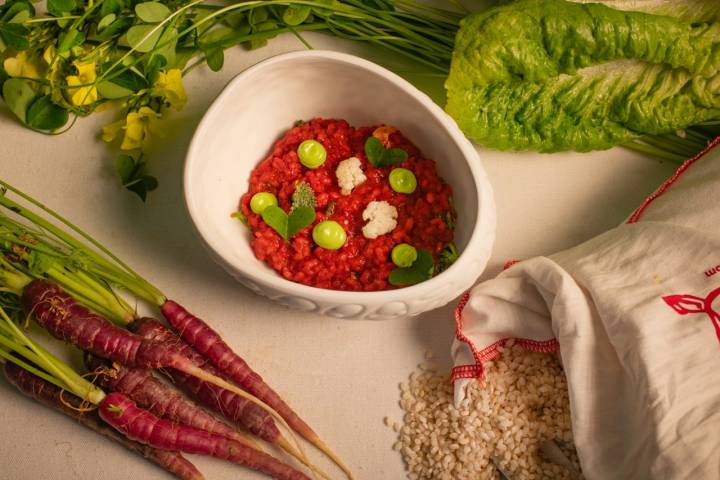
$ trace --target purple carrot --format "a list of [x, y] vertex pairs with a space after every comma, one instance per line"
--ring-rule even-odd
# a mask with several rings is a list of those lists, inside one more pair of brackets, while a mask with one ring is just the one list
[[309, 477], [265, 453], [257, 451], [242, 444], [218, 435], [156, 417], [146, 410], [137, 407], [134, 402], [119, 392], [112, 392], [102, 401], [99, 407], [100, 417], [128, 438], [156, 448], [178, 450], [188, 453], [207, 455], [226, 460], [260, 471], [280, 480], [309, 480]]
[[[259, 437], [271, 443], [276, 443], [281, 434], [271, 416], [265, 411], [253, 403], [242, 397], [179, 371], [167, 368], [166, 373], [170, 375], [175, 385], [206, 407], [245, 428]], [[161, 323], [154, 318], [143, 318], [130, 325], [131, 330], [146, 339], [172, 344], [196, 365], [214, 376], [224, 377], [206, 359]]]
[[194, 465], [186, 459], [177, 451], [162, 450], [136, 442], [125, 437], [120, 434], [101, 420], [96, 411], [86, 412], [82, 411], [83, 401], [79, 398], [40, 378], [18, 366], [10, 362], [6, 362], [4, 368], [5, 376], [16, 388], [29, 397], [78, 421], [85, 426], [119, 443], [128, 449], [145, 457], [173, 474], [181, 480], [203, 480], [204, 478]]
[[173, 388], [154, 377], [151, 370], [123, 366], [116, 363], [111, 363], [88, 354], [85, 357], [85, 364], [89, 370], [98, 374], [97, 380], [101, 386], [109, 390], [121, 392], [133, 400], [139, 405], [156, 415], [174, 422], [184, 424], [237, 441], [257, 449], [257, 444], [246, 435], [239, 432], [219, 420], [185, 397]]
[[[195, 365], [175, 346], [145, 339], [133, 333], [112, 324], [104, 318], [83, 306], [56, 284], [42, 279], [36, 279], [29, 283], [23, 290], [21, 301], [24, 311], [35, 318], [38, 324], [55, 337], [72, 344], [89, 353], [131, 367], [149, 368], [153, 369], [169, 367], [233, 392], [254, 402], [282, 421], [282, 417], [269, 406], [236, 386], [221, 378], [209, 374]], [[298, 443], [298, 450], [294, 449], [282, 436], [275, 443], [296, 457], [303, 463], [312, 467]]]
[[209, 360], [219, 371], [238, 385], [273, 408], [297, 432], [333, 460], [348, 476], [352, 477], [351, 473], [341, 460], [299, 416], [295, 413], [279, 395], [264, 382], [260, 375], [253, 371], [246, 362], [231, 349], [213, 329], [202, 320], [190, 313], [177, 303], [168, 299], [161, 307], [161, 313], [180, 336], [198, 352]]

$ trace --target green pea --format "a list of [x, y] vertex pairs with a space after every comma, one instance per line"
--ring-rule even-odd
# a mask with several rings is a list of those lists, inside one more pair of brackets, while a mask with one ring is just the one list
[[389, 182], [392, 189], [398, 193], [411, 194], [416, 190], [417, 182], [415, 175], [410, 170], [403, 168], [394, 168], [389, 175]]
[[253, 212], [259, 215], [269, 206], [274, 206], [278, 205], [277, 197], [273, 194], [268, 192], [258, 192], [252, 196], [250, 203], [250, 207]]
[[315, 140], [306, 140], [301, 143], [298, 148], [297, 151], [298, 156], [301, 163], [308, 168], [313, 169], [320, 167], [325, 162], [327, 154], [323, 145], [319, 142]]
[[336, 250], [342, 247], [345, 243], [347, 239], [346, 233], [340, 224], [334, 221], [327, 220], [319, 223], [313, 228], [312, 236], [315, 243], [320, 247], [330, 250]]
[[394, 264], [399, 267], [403, 268], [410, 267], [416, 261], [418, 256], [416, 248], [406, 243], [402, 243], [395, 246], [391, 253], [391, 258]]

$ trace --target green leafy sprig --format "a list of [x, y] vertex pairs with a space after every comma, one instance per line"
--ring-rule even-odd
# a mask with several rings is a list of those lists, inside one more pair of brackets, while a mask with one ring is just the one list
[[434, 270], [434, 263], [433, 258], [430, 252], [424, 249], [417, 249], [417, 258], [410, 267], [399, 267], [392, 270], [388, 278], [389, 283], [395, 286], [407, 286], [417, 284], [429, 279], [433, 276]]
[[315, 209], [316, 201], [314, 192], [307, 182], [299, 182], [292, 196], [292, 205], [289, 214], [282, 210], [279, 206], [273, 205], [266, 207], [261, 214], [263, 221], [288, 242], [297, 233], [304, 228], [312, 224], [316, 217]]
[[408, 154], [405, 150], [398, 148], [385, 148], [381, 141], [373, 136], [369, 136], [364, 145], [364, 150], [369, 163], [378, 168], [381, 167], [386, 167], [401, 163], [407, 160]]

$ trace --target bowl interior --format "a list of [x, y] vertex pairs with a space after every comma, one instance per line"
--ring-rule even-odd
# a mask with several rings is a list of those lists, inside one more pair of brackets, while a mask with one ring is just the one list
[[247, 191], [250, 172], [270, 151], [272, 146], [296, 121], [320, 117], [345, 119], [355, 127], [385, 124], [396, 126], [429, 158], [435, 160], [440, 174], [452, 187], [458, 218], [455, 240], [460, 252], [468, 244], [476, 222], [478, 210], [477, 187], [467, 161], [478, 161], [474, 158], [465, 159], [465, 154], [450, 133], [443, 111], [427, 106], [419, 97], [430, 103], [429, 99], [405, 82], [368, 62], [355, 63], [344, 56], [322, 55], [306, 52], [264, 62], [235, 78], [211, 107], [197, 131], [189, 151], [185, 182], [188, 207], [202, 237], [224, 261], [244, 271], [263, 276], [268, 274], [278, 278], [272, 270], [256, 259], [249, 245], [249, 232], [239, 221], [231, 219], [230, 214], [238, 208], [240, 197]]

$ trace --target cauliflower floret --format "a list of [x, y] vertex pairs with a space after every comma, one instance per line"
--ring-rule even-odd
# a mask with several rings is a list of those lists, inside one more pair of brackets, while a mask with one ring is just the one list
[[336, 175], [341, 191], [341, 195], [348, 195], [351, 193], [352, 189], [366, 181], [367, 178], [363, 172], [361, 165], [361, 161], [356, 157], [351, 157], [339, 162], [336, 171]]
[[367, 206], [362, 215], [363, 220], [368, 221], [362, 230], [363, 234], [366, 238], [373, 239], [390, 232], [398, 225], [396, 220], [398, 215], [396, 207], [391, 205], [385, 201], [371, 201]]

